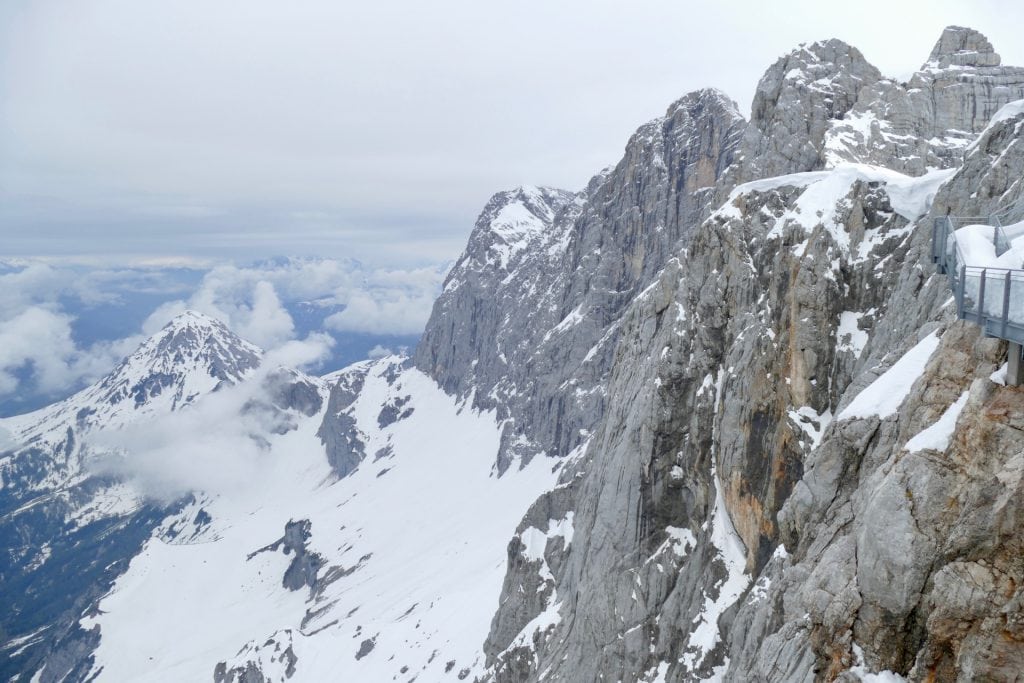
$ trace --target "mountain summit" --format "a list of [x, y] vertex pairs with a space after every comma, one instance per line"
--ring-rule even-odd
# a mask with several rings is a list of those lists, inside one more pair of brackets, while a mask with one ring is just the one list
[[186, 311], [175, 317], [162, 329], [147, 340], [96, 386], [91, 398], [113, 406], [127, 403], [136, 408], [147, 406], [160, 410], [156, 403], [166, 403], [168, 409], [174, 410], [193, 401], [196, 397], [215, 390], [224, 383], [236, 383], [259, 365], [262, 352], [259, 348], [241, 339], [217, 319], [195, 311]]
[[1001, 58], [987, 38], [981, 33], [973, 29], [959, 26], [949, 26], [943, 32], [933, 49], [925, 66], [932, 65], [942, 68], [952, 66], [989, 67], [1000, 66]]
[[74, 433], [87, 432], [95, 426], [110, 428], [151, 415], [177, 410], [224, 385], [237, 383], [260, 364], [262, 350], [241, 339], [216, 318], [194, 311], [187, 311], [178, 315], [144, 342], [102, 379], [72, 396], [49, 407], [21, 416], [0, 420], [0, 425], [11, 432], [14, 442], [35, 442], [45, 434], [58, 435], [65, 440], [68, 428]]
[[[7, 450], [0, 452], [0, 539], [5, 539], [6, 553], [0, 557], [0, 570], [9, 612], [0, 629], [43, 629], [50, 650], [69, 637], [66, 647], [81, 647], [75, 618], [62, 611], [84, 599], [97, 598], [111, 583], [110, 569], [135, 553], [167, 511], [142, 504], [134, 492], [105, 477], [96, 476], [85, 467], [90, 434], [103, 430], [114, 430], [185, 408], [220, 387], [240, 382], [260, 364], [262, 350], [233, 334], [222, 322], [199, 312], [187, 311], [175, 317], [99, 381], [68, 398], [46, 408], [20, 416], [0, 420], [0, 432], [6, 436]], [[39, 660], [47, 650], [34, 647], [38, 638], [19, 648], [8, 648], [0, 656], [0, 679]], [[8, 587], [30, 579], [32, 588], [9, 596]], [[54, 614], [50, 621], [42, 621], [45, 614]]]

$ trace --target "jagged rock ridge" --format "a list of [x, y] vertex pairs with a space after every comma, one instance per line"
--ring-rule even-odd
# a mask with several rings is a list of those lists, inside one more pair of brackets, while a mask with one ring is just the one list
[[[629, 141], [622, 162], [594, 178], [580, 194], [532, 187], [495, 195], [479, 218], [466, 251], [449, 274], [414, 359], [417, 366], [432, 376], [448, 391], [464, 396], [473, 393], [475, 406], [496, 411], [505, 424], [499, 464], [501, 470], [516, 458], [528, 459], [537, 453], [564, 456], [585, 442], [605, 404], [604, 383], [613, 361], [621, 316], [637, 293], [688, 238], [689, 231], [708, 212], [711, 189], [732, 160], [744, 123], [733, 102], [716, 90], [702, 90], [673, 103], [664, 117], [642, 126]], [[520, 247], [508, 247], [510, 215], [532, 226], [515, 232]]]

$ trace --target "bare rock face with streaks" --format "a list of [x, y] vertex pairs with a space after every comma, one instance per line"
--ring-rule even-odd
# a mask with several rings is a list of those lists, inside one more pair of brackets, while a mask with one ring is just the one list
[[985, 37], [972, 29], [950, 26], [942, 34], [928, 59], [906, 84], [881, 78], [863, 92], [855, 106], [840, 120], [834, 121], [826, 135], [826, 157], [830, 165], [851, 161], [873, 163], [914, 175], [922, 174], [929, 168], [951, 168], [959, 166], [966, 147], [975, 140], [998, 110], [1009, 102], [1024, 98], [1024, 68], [1001, 66], [999, 56]]
[[[1017, 609], [1021, 576], [1020, 455], [1024, 450], [1019, 391], [996, 383], [1006, 346], [953, 319], [947, 282], [930, 263], [931, 218], [945, 214], [984, 215], [1017, 199], [1024, 169], [1019, 108], [1001, 106], [1024, 96], [1019, 68], [1001, 66], [989, 43], [974, 31], [950, 27], [909, 89], [886, 80], [853, 49], [835, 40], [802, 48], [774, 65], [760, 83], [752, 117], [733, 163], [713, 187], [717, 207], [691, 231], [680, 252], [651, 277], [622, 314], [602, 412], [584, 452], [563, 466], [559, 487], [537, 501], [510, 544], [505, 587], [486, 647], [494, 681], [548, 680], [791, 681], [854, 679], [884, 669], [911, 680], [1013, 680], [1024, 654]], [[886, 144], [865, 144], [851, 135], [868, 115], [875, 118], [866, 131]], [[561, 522], [571, 518], [572, 543], [563, 543]], [[934, 140], [944, 131], [955, 131], [957, 140]]]
[[637, 293], [664, 264], [708, 210], [709, 196], [718, 177], [730, 164], [744, 124], [733, 103], [718, 91], [706, 90], [690, 94], [671, 106], [665, 117], [643, 125], [629, 141], [622, 162], [594, 178], [579, 195], [542, 188], [524, 188], [495, 195], [480, 216], [466, 250], [449, 275], [415, 356], [415, 365], [435, 377], [444, 389], [464, 396], [473, 392], [476, 406], [495, 409], [506, 423], [498, 466], [502, 471], [514, 460], [540, 453], [563, 457], [585, 442], [606, 404], [604, 382], [611, 367], [621, 316]]
[[833, 122], [842, 118], [855, 104], [862, 89], [871, 86], [881, 79], [881, 73], [866, 60], [859, 50], [839, 40], [833, 39], [802, 46], [780, 59], [768, 69], [758, 84], [753, 101], [750, 123], [745, 132], [737, 162], [730, 170], [728, 181], [719, 189], [725, 189], [747, 181], [822, 168], [825, 163], [823, 140]]
[[[783, 661], [788, 652], [802, 651], [807, 666], [786, 672], [791, 678], [834, 678], [859, 660], [873, 670], [888, 668], [914, 681], [1012, 680], [1019, 674], [1024, 648], [1020, 621], [1015, 617], [1024, 570], [1020, 556], [1024, 518], [1016, 501], [1021, 491], [1020, 458], [1024, 443], [1020, 422], [1024, 407], [1019, 388], [1001, 386], [998, 369], [1005, 360], [1005, 344], [981, 336], [977, 327], [953, 320], [947, 301], [948, 291], [940, 276], [922, 277], [928, 270], [929, 241], [925, 229], [912, 236], [887, 313], [878, 321], [868, 352], [869, 367], [892, 365], [890, 357], [904, 359], [907, 346], [935, 348], [896, 409], [884, 415], [851, 409], [863, 381], [840, 402], [838, 418], [805, 462], [806, 473], [779, 515], [783, 539], [792, 556], [771, 571], [772, 587], [765, 602], [743, 606], [737, 619], [745, 637], [733, 643], [735, 677], [750, 680], [778, 680], [768, 663]], [[939, 191], [930, 213], [991, 211], [1001, 202], [1015, 199], [1020, 189], [1005, 194], [1004, 176], [1008, 167], [1024, 173], [1024, 159], [1017, 136], [1007, 136], [1007, 127], [1018, 128], [1024, 116], [1018, 114], [991, 125], [972, 148], [960, 170]], [[943, 420], [948, 420], [945, 439], [921, 439], [921, 434], [939, 434]], [[1000, 188], [997, 192], [978, 192], [978, 188]]]

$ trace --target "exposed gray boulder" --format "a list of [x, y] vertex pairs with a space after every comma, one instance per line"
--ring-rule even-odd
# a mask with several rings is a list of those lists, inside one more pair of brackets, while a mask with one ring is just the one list
[[365, 444], [356, 424], [356, 420], [348, 411], [358, 396], [365, 380], [365, 369], [355, 369], [340, 376], [331, 387], [326, 411], [317, 435], [324, 444], [328, 461], [336, 475], [340, 478], [354, 471], [366, 457]]
[[285, 526], [284, 535], [278, 540], [251, 553], [247, 559], [264, 552], [282, 552], [286, 555], [291, 555], [292, 559], [282, 578], [282, 585], [293, 592], [307, 586], [313, 594], [317, 588], [318, 571], [324, 566], [324, 559], [315, 552], [308, 550], [308, 541], [312, 534], [309, 520], [305, 520], [289, 521]]

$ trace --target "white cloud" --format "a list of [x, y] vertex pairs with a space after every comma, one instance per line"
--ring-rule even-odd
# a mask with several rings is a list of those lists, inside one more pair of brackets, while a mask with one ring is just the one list
[[[220, 265], [207, 271], [197, 286], [169, 276], [170, 271], [158, 269], [89, 268], [28, 263], [0, 275], [0, 400], [13, 394], [50, 396], [64, 393], [103, 376], [147, 336], [155, 333], [176, 315], [193, 308], [224, 321], [235, 333], [269, 351], [280, 350], [295, 357], [288, 365], [301, 366], [325, 357], [333, 340], [321, 333], [298, 342], [295, 323], [284, 302], [326, 307], [324, 313], [345, 308], [327, 319], [324, 331], [414, 336], [422, 331], [446, 272], [442, 267], [403, 269], [368, 269], [356, 261], [329, 259], [276, 259], [249, 266]], [[160, 304], [143, 323], [139, 332], [118, 340], [76, 345], [73, 332], [76, 317], [63, 307], [71, 299], [75, 315], [88, 315], [91, 305], [116, 304], [128, 292], [187, 296]]]
[[272, 480], [265, 476], [268, 467], [286, 467], [279, 449], [272, 460], [266, 444], [288, 424], [289, 417], [273, 407], [272, 393], [278, 378], [273, 374], [279, 366], [295, 367], [315, 362], [334, 343], [328, 335], [311, 335], [306, 340], [292, 340], [265, 354], [259, 368], [239, 384], [203, 396], [195, 403], [180, 410], [151, 418], [114, 430], [96, 433], [89, 437], [88, 444], [93, 455], [85, 464], [93, 472], [116, 475], [129, 481], [143, 496], [169, 502], [189, 492], [230, 495], [262, 481]]
[[411, 270], [381, 270], [372, 272], [363, 287], [348, 293], [344, 302], [346, 306], [344, 310], [329, 317], [324, 323], [333, 330], [384, 334], [416, 334], [421, 333], [429, 317], [444, 276], [444, 270], [435, 268], [422, 268]]
[[66, 290], [74, 279], [70, 273], [63, 273], [45, 264], [33, 263], [17, 271], [0, 275], [0, 319], [11, 318], [23, 312], [32, 305], [54, 305], [57, 297]]
[[36, 390], [42, 393], [58, 392], [70, 386], [99, 378], [124, 355], [138, 344], [141, 338], [131, 338], [114, 342], [96, 344], [86, 349], [79, 349], [73, 341], [71, 331], [71, 317], [40, 306], [30, 306], [11, 318], [0, 323], [0, 395], [9, 394], [19, 389], [19, 380], [15, 373], [26, 366], [30, 366], [33, 385]]
[[290, 340], [295, 334], [293, 321], [282, 305], [273, 285], [262, 279], [253, 286], [252, 291], [251, 304], [238, 304], [234, 310], [229, 312], [229, 320], [231, 320], [239, 335], [267, 349], [273, 349]]
[[329, 317], [325, 322], [328, 327], [335, 330], [381, 334], [413, 334], [422, 330], [424, 324], [428, 318], [433, 299], [429, 297], [411, 297], [401, 293], [380, 297], [367, 292], [355, 292], [350, 297], [344, 310]]
[[246, 410], [245, 406], [261, 396], [260, 382], [265, 371], [259, 376], [230, 388], [205, 396], [192, 406], [113, 431], [97, 433], [89, 438], [89, 445], [96, 456], [85, 464], [94, 472], [120, 476], [128, 480], [145, 496], [168, 502], [188, 492], [229, 493], [252, 481], [266, 456], [259, 437], [270, 427], [262, 413]]
[[175, 315], [187, 309], [199, 310], [225, 321], [237, 334], [265, 348], [271, 348], [294, 336], [294, 323], [281, 304], [279, 294], [289, 301], [315, 301], [322, 305], [345, 306], [345, 310], [327, 317], [326, 326], [334, 331], [397, 335], [414, 335], [422, 332], [444, 278], [445, 267], [365, 270], [359, 262], [327, 259], [287, 259], [258, 264], [250, 267], [222, 266], [211, 270], [204, 278], [198, 289], [189, 299], [165, 304], [153, 314], [144, 326], [144, 331], [152, 334]]
[[328, 355], [336, 341], [330, 335], [322, 333], [313, 333], [301, 340], [290, 340], [266, 353], [263, 362], [269, 366], [296, 368], [301, 369], [314, 366]]
[[372, 360], [383, 358], [394, 354], [394, 352], [390, 349], [379, 344], [375, 346], [368, 352], [367, 357]]
[[27, 364], [31, 364], [40, 390], [51, 391], [60, 387], [69, 381], [76, 349], [71, 339], [69, 318], [41, 307], [30, 307], [0, 325], [0, 393], [10, 393], [16, 389], [19, 382], [14, 372]]
[[13, 317], [31, 306], [43, 306], [55, 310], [60, 308], [62, 299], [73, 299], [85, 307], [119, 302], [126, 288], [134, 292], [161, 293], [180, 291], [183, 285], [166, 278], [163, 270], [148, 268], [109, 268], [83, 267], [79, 264], [61, 267], [38, 261], [31, 261], [16, 266], [9, 272], [0, 274], [0, 320]]
[[225, 322], [236, 334], [265, 349], [273, 349], [295, 337], [294, 322], [283, 306], [273, 284], [267, 280], [254, 278], [254, 272], [240, 269], [233, 266], [221, 266], [210, 271], [203, 279], [197, 291], [186, 301], [181, 300], [165, 303], [150, 315], [143, 325], [143, 331], [147, 334], [153, 334], [175, 316], [186, 310], [195, 310], [205, 313]]

